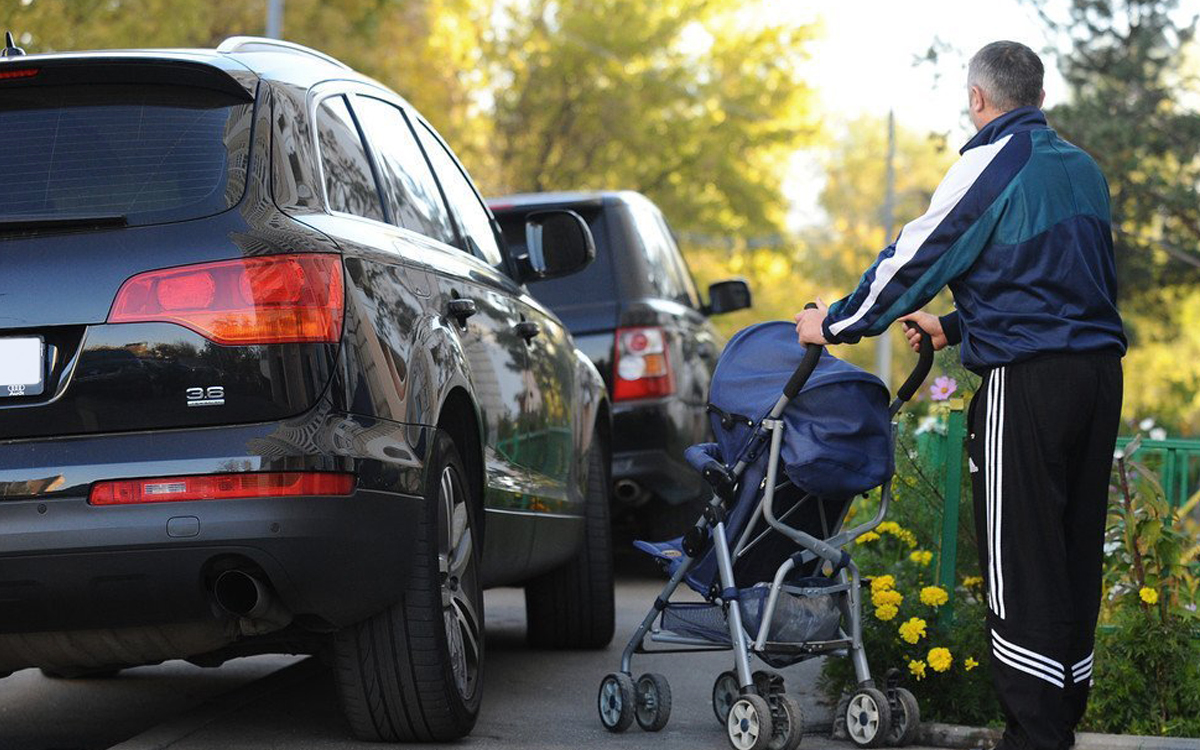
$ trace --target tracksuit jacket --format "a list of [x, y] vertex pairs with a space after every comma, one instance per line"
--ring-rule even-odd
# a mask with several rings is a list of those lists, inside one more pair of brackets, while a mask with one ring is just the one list
[[895, 319], [921, 307], [948, 283], [958, 310], [941, 320], [950, 344], [961, 341], [963, 362], [984, 378], [970, 405], [968, 448], [981, 572], [985, 576], [990, 669], [1007, 722], [1001, 750], [1064, 750], [1074, 743], [1074, 729], [1084, 712], [1095, 663], [1094, 636], [1100, 600], [1107, 494], [1122, 397], [1121, 357], [1127, 347], [1116, 305], [1116, 283], [1107, 185], [1097, 165], [1086, 153], [1057, 137], [1038, 108], [1028, 107], [1009, 112], [980, 129], [937, 189], [926, 214], [905, 226], [894, 244], [883, 251], [849, 296], [832, 305], [823, 328], [830, 342], [850, 342], [882, 332]]
[[832, 343], [851, 343], [882, 332], [897, 318], [921, 308], [949, 283], [958, 310], [941, 320], [951, 344], [961, 342], [963, 364], [976, 372], [1025, 360], [1041, 352], [1125, 352], [1126, 342], [1116, 306], [1116, 283], [1107, 182], [1089, 155], [1058, 137], [1037, 107], [1024, 107], [1007, 112], [980, 130], [968, 143], [935, 192], [927, 213], [904, 227], [893, 245], [885, 249], [863, 276], [853, 293], [832, 305], [824, 325], [824, 337]]

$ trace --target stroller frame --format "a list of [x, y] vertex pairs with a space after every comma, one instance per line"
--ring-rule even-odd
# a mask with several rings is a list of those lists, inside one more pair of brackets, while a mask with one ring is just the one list
[[[878, 527], [886, 517], [892, 496], [890, 476], [882, 485], [879, 508], [871, 520], [821, 539], [786, 523], [787, 517], [806, 502], [820, 499], [807, 492], [779, 518], [773, 509], [776, 492], [790, 484], [788, 479], [778, 482], [785, 423], [781, 415], [815, 369], [824, 347], [811, 345], [777, 401], [755, 429], [753, 440], [770, 440], [766, 474], [759, 503], [731, 551], [725, 520], [726, 504], [750, 462], [742, 458], [731, 468], [703, 471], [714, 492], [700, 519], [684, 538], [684, 556], [623, 650], [619, 674], [606, 677], [631, 680], [634, 655], [649, 654], [733, 651], [736, 680], [740, 696], [756, 695], [766, 700], [770, 693], [782, 692], [781, 682], [771, 686], [757, 684], [751, 669], [751, 656], [850, 653], [859, 690], [886, 700], [875, 688], [862, 640], [862, 581], [859, 569], [844, 546]], [[768, 641], [779, 598], [787, 575], [797, 566], [819, 559], [828, 562], [837, 576], [837, 583], [826, 591], [836, 596], [841, 616], [836, 639], [790, 643]], [[654, 625], [669, 607], [669, 601], [695, 563], [710, 550], [715, 552], [721, 595], [710, 591], [705, 600], [724, 609], [729, 643], [667, 632]], [[733, 564], [762, 538], [773, 532], [785, 535], [801, 549], [779, 565], [770, 584], [757, 634], [746, 631], [740, 604], [724, 595], [737, 591]], [[933, 344], [927, 333], [910, 323], [920, 334], [919, 361], [888, 408], [892, 418], [920, 387], [932, 366]], [[657, 692], [666, 689], [666, 710], [669, 714], [669, 691], [660, 675], [647, 675], [639, 679], [636, 698], [639, 724], [653, 732], [666, 723], [666, 716], [643, 723], [642, 711], [662, 702]], [[885, 735], [890, 731], [889, 707], [880, 706], [883, 716], [879, 730]], [[604, 686], [602, 682], [602, 719], [611, 731], [623, 731], [621, 724], [610, 726], [604, 715]], [[874, 746], [878, 741], [856, 736], [850, 733], [856, 744]], [[677, 648], [647, 649], [646, 639]], [[823, 530], [830, 529], [824, 506], [819, 504]], [[730, 740], [736, 748], [743, 745], [734, 739], [733, 718], [729, 719]], [[768, 527], [750, 539], [761, 518]], [[891, 423], [891, 445], [896, 446], [896, 422]], [[758, 719], [770, 735], [771, 718]], [[642, 686], [649, 677], [655, 685]], [[654, 694], [648, 699], [645, 690]]]

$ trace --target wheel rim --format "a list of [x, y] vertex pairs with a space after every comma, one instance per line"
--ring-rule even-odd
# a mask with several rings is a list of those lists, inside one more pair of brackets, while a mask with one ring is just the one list
[[636, 715], [640, 725], [649, 725], [653, 723], [658, 710], [658, 692], [655, 685], [651, 679], [647, 678], [638, 681], [637, 686]]
[[601, 687], [599, 698], [599, 710], [602, 720], [606, 726], [615, 726], [619, 723], [623, 707], [622, 703], [620, 687], [616, 680], [612, 678], [606, 678]]
[[861, 744], [873, 741], [879, 729], [880, 711], [876, 701], [866, 694], [858, 694], [852, 698], [847, 709], [847, 729], [852, 739]]
[[482, 624], [477, 605], [478, 591], [478, 577], [474, 561], [473, 538], [466, 495], [461, 480], [453, 466], [446, 466], [441, 473], [439, 488], [439, 540], [438, 559], [441, 587], [444, 624], [454, 681], [460, 696], [465, 700], [472, 698], [477, 687], [481, 657]]
[[727, 718], [739, 693], [739, 689], [735, 678], [729, 675], [724, 675], [718, 679], [714, 688], [713, 703], [722, 720]]
[[760, 732], [760, 720], [758, 714], [753, 705], [746, 701], [736, 701], [731, 708], [727, 722], [729, 736], [734, 747], [740, 750], [748, 750], [754, 746], [758, 739]]

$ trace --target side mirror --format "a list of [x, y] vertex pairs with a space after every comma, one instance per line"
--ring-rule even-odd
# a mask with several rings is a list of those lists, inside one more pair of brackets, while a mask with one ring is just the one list
[[596, 252], [593, 237], [585, 220], [575, 212], [567, 210], [548, 210], [530, 213], [526, 218], [526, 242], [527, 254], [518, 259], [523, 281], [548, 279], [571, 274], [580, 271], [594, 259]]
[[709, 302], [704, 312], [709, 315], [721, 314], [748, 308], [752, 305], [750, 288], [745, 280], [740, 278], [720, 281], [709, 285]]

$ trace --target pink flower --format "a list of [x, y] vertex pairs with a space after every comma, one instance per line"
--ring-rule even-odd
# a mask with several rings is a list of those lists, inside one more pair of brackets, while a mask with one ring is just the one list
[[958, 385], [955, 379], [947, 376], [941, 376], [936, 379], [934, 383], [930, 388], [930, 392], [932, 400], [937, 401], [943, 401], [948, 399], [956, 390]]

